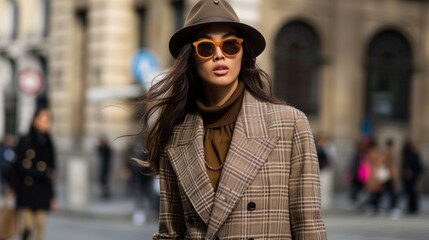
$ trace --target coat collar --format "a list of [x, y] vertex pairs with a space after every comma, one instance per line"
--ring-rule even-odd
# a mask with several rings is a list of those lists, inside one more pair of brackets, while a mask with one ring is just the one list
[[204, 130], [202, 118], [196, 113], [188, 113], [183, 123], [175, 128], [172, 139], [167, 149], [172, 165], [176, 172], [179, 183], [198, 214], [208, 226], [207, 237], [212, 237], [222, 225], [243, 195], [266, 161], [270, 153], [277, 143], [277, 137], [270, 137], [265, 120], [267, 104], [256, 99], [249, 93], [245, 91], [242, 108], [237, 118], [231, 143], [220, 180], [218, 189], [215, 194], [206, 172], [204, 161], [204, 151], [203, 140]]

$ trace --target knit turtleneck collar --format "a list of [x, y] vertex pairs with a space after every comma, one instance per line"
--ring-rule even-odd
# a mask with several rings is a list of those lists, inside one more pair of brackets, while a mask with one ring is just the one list
[[221, 106], [205, 106], [202, 100], [200, 99], [197, 100], [197, 107], [203, 119], [204, 124], [205, 128], [214, 128], [221, 127], [225, 125], [230, 124], [235, 122], [241, 107], [242, 102], [244, 94], [245, 85], [239, 80], [237, 88], [230, 98]]

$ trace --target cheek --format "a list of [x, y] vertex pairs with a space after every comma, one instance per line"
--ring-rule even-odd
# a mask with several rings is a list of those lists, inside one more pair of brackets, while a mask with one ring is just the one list
[[234, 68], [237, 73], [237, 75], [240, 73], [242, 65], [242, 54], [240, 54], [239, 56], [238, 54], [236, 61], [234, 63]]
[[209, 70], [208, 66], [205, 64], [197, 60], [196, 63], [196, 70], [197, 74], [199, 77], [203, 77], [208, 74]]

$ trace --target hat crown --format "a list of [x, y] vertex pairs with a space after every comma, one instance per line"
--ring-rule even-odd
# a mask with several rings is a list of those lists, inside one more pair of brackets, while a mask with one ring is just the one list
[[178, 30], [170, 39], [169, 44], [169, 48], [171, 55], [175, 58], [177, 58], [183, 46], [188, 43], [194, 40], [195, 33], [204, 27], [214, 23], [225, 23], [235, 28], [240, 37], [245, 38], [246, 44], [248, 47], [252, 49], [252, 56], [257, 57], [264, 49], [266, 44], [263, 35], [256, 29], [244, 23], [241, 23], [235, 11], [226, 0], [200, 0], [192, 7], [187, 16], [185, 22], [184, 27]]
[[227, 22], [240, 22], [239, 18], [234, 10], [226, 0], [202, 0], [195, 4], [194, 6], [190, 11], [186, 18], [184, 26], [186, 27], [202, 23], [210, 22], [216, 19], [218, 21], [221, 19]]

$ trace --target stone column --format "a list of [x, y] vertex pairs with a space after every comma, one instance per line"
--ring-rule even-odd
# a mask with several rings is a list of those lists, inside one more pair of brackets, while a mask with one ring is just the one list
[[344, 183], [344, 174], [354, 151], [355, 141], [359, 133], [359, 129], [362, 89], [362, 72], [360, 58], [362, 52], [359, 27], [361, 20], [359, 16], [360, 12], [359, 4], [355, 1], [351, 0], [345, 1], [337, 1], [335, 8], [335, 17], [334, 22], [336, 23], [334, 36], [336, 35], [334, 46], [333, 68], [331, 89], [327, 90], [330, 95], [330, 105], [331, 109], [329, 119], [331, 133], [337, 149], [337, 160], [334, 167], [336, 172], [336, 184], [335, 189], [341, 190], [348, 187]]
[[[415, 121], [417, 126], [411, 126], [413, 135], [419, 140], [422, 157], [427, 170], [429, 165], [429, 95], [427, 92], [429, 89], [429, 5], [427, 2], [425, 5], [426, 12], [425, 10], [424, 28], [423, 30], [424, 34], [422, 38], [422, 55], [419, 68], [420, 72], [418, 73], [420, 81], [418, 86], [413, 86], [413, 90], [418, 91], [420, 94], [417, 96], [413, 96], [413, 102], [421, 107], [417, 109], [414, 112], [416, 120], [413, 120], [413, 125]], [[424, 179], [421, 180], [421, 182], [425, 182], [429, 181], [429, 175], [424, 173]], [[429, 192], [429, 186], [426, 184], [422, 184], [423, 189], [425, 192]]]

